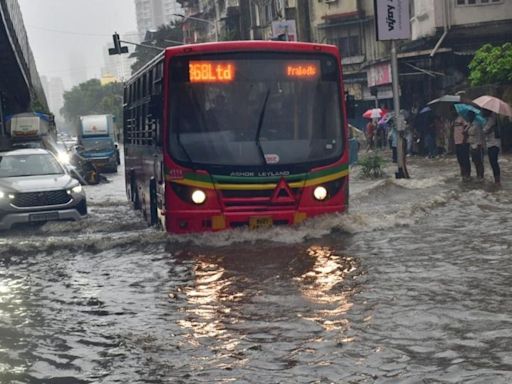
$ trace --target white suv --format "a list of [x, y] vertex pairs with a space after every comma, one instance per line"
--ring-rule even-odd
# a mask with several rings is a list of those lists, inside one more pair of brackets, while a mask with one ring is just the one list
[[87, 206], [85, 193], [78, 181], [70, 176], [66, 168], [60, 164], [54, 155], [43, 149], [19, 149], [6, 152], [0, 152], [0, 230], [10, 229], [12, 225], [20, 223], [43, 222], [53, 220], [78, 220], [87, 215]]

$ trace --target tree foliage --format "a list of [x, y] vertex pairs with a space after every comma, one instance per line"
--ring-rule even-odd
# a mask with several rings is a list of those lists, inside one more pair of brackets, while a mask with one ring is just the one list
[[[178, 43], [183, 41], [182, 23], [176, 22], [168, 25], [161, 25], [155, 32], [147, 32], [146, 37], [146, 41], [143, 42], [144, 45], [150, 45], [159, 48], [163, 48], [180, 44]], [[137, 59], [131, 67], [133, 74], [137, 71], [157, 55], [160, 53], [157, 49], [141, 46], [136, 46], [135, 50], [129, 57]]]
[[122, 110], [123, 88], [122, 83], [111, 83], [103, 86], [98, 79], [92, 79], [71, 88], [73, 89], [64, 93], [64, 105], [61, 110], [61, 114], [63, 115], [67, 122], [71, 124], [74, 129], [78, 128], [79, 117], [84, 115], [97, 114], [112, 114], [116, 117], [118, 126], [122, 128], [122, 119], [123, 115]]
[[488, 84], [508, 82], [512, 81], [512, 43], [506, 43], [501, 46], [494, 46], [490, 44], [486, 44], [479, 49], [469, 65], [470, 73], [469, 79], [472, 86], [476, 86]]

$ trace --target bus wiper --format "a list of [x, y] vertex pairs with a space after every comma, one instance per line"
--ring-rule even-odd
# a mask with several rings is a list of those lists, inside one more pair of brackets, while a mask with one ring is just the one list
[[257, 130], [255, 138], [255, 141], [262, 159], [263, 160], [263, 164], [266, 165], [267, 163], [265, 156], [265, 154], [261, 145], [260, 138], [263, 122], [265, 112], [268, 100], [270, 93], [270, 89], [268, 89], [266, 93], [261, 112], [260, 112]]
[[195, 167], [191, 157], [186, 148], [181, 141], [179, 125], [178, 124], [178, 128], [176, 131], [176, 137], [177, 143], [180, 148], [184, 154], [187, 159], [188, 162], [192, 169], [195, 170]]

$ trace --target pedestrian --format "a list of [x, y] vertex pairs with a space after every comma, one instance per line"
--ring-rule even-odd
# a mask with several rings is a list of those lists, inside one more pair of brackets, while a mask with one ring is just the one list
[[483, 181], [484, 177], [483, 152], [485, 142], [484, 141], [483, 126], [476, 120], [474, 111], [469, 111], [467, 114], [468, 128], [467, 126], [468, 141], [470, 148], [471, 158], [475, 166], [478, 181]]
[[367, 151], [373, 150], [374, 146], [374, 141], [376, 126], [376, 121], [377, 120], [373, 119], [368, 122], [368, 123], [366, 127], [366, 133], [365, 131], [367, 142]]
[[457, 159], [460, 169], [460, 173], [463, 181], [469, 181], [471, 173], [470, 148], [469, 144], [467, 141], [467, 135], [465, 132], [466, 122], [460, 115], [455, 118], [453, 129], [453, 139], [455, 147], [455, 151]]
[[389, 120], [388, 123], [389, 130], [388, 137], [389, 144], [392, 151], [392, 161], [393, 163], [397, 163], [397, 149], [398, 137], [397, 130], [393, 117], [393, 119]]
[[425, 144], [428, 158], [435, 158], [436, 154], [436, 131], [434, 118], [432, 116], [428, 116], [426, 121], [425, 128]]
[[496, 115], [494, 112], [484, 109], [482, 111], [482, 115], [487, 118], [486, 123], [483, 128], [489, 161], [493, 171], [494, 180], [496, 185], [501, 185], [500, 173], [500, 169], [498, 161], [498, 156], [500, 151], [501, 145], [501, 140], [499, 128]]
[[445, 125], [441, 117], [440, 116], [436, 116], [434, 120], [436, 149], [435, 152], [436, 155], [443, 155], [445, 151]]

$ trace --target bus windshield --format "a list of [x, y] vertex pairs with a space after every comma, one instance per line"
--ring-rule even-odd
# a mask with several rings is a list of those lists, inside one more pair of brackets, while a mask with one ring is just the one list
[[340, 76], [336, 59], [329, 55], [319, 54], [273, 53], [254, 53], [206, 54], [198, 56], [178, 57], [171, 60], [169, 150], [174, 159], [184, 163], [212, 165], [256, 166], [271, 164], [281, 165], [330, 162], [340, 158], [343, 148], [343, 125], [340, 96]]

